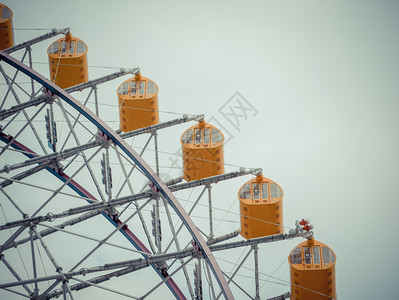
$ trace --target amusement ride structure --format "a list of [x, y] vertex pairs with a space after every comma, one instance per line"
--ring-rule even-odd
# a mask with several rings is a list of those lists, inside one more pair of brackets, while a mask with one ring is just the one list
[[[11, 9], [0, 3], [0, 62], [1, 82], [0, 111], [0, 200], [3, 217], [0, 226], [0, 295], [12, 299], [50, 299], [60, 297], [67, 299], [91, 298], [89, 291], [109, 291], [123, 298], [144, 299], [235, 299], [260, 299], [259, 244], [280, 242], [287, 239], [300, 238], [299, 244], [287, 255], [291, 272], [291, 290], [269, 299], [337, 299], [335, 284], [335, 254], [328, 246], [314, 239], [311, 225], [308, 220], [295, 221], [293, 228], [286, 231], [283, 222], [283, 190], [279, 184], [263, 176], [262, 169], [239, 168], [232, 172], [226, 172], [224, 161], [224, 135], [219, 129], [208, 123], [203, 115], [183, 115], [178, 118], [160, 122], [158, 104], [159, 87], [154, 81], [143, 76], [138, 68], [126, 69], [90, 80], [87, 66], [88, 46], [84, 41], [72, 35], [70, 28], [53, 31], [14, 46]], [[236, 211], [241, 227], [221, 235], [215, 235], [214, 200], [212, 187], [233, 179], [242, 181], [237, 187], [239, 203]], [[183, 161], [183, 174], [174, 178], [161, 173], [162, 161], [159, 137], [167, 128], [182, 125], [181, 152], [176, 158]], [[115, 93], [114, 103], [118, 106], [119, 128], [113, 128], [100, 117], [105, 114], [99, 104], [102, 85], [113, 86]], [[33, 69], [32, 49], [40, 42], [48, 43], [49, 78]], [[226, 259], [236, 248], [247, 249], [229, 274], [213, 254], [220, 252]], [[246, 267], [253, 274], [249, 285], [242, 283], [238, 272]], [[123, 279], [128, 283], [131, 292], [119, 291], [117, 282]], [[200, 224], [194, 223], [191, 216], [198, 213], [207, 221]], [[195, 195], [195, 200], [182, 204], [186, 195]], [[248, 264], [247, 257], [254, 256], [254, 264]]]

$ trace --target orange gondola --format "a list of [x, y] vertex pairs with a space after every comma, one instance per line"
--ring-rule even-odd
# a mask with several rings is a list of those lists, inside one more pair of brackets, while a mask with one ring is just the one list
[[134, 77], [129, 79], [124, 82], [118, 87], [117, 91], [119, 107], [120, 123], [120, 128], [123, 132], [127, 132], [144, 127], [150, 126], [159, 123], [158, 96], [159, 89], [155, 82], [145, 77], [144, 77], [139, 73]]
[[260, 175], [246, 183], [241, 187], [238, 193], [238, 197], [240, 201], [241, 234], [244, 238], [249, 239], [282, 233], [284, 231], [283, 224], [283, 196], [284, 194], [282, 188], [272, 180]]
[[224, 160], [223, 147], [224, 137], [220, 130], [213, 126], [202, 121], [186, 130], [181, 137], [181, 141], [183, 156], [183, 169], [184, 173], [183, 176], [186, 181], [198, 180], [207, 177], [218, 175], [224, 173]]
[[0, 50], [3, 50], [13, 46], [14, 42], [13, 35], [13, 28], [12, 21], [13, 15], [12, 11], [9, 7], [5, 5], [0, 3]]
[[50, 73], [50, 79], [62, 88], [66, 88], [89, 81], [88, 80], [87, 53], [88, 49], [87, 45], [81, 40], [72, 36], [70, 32], [63, 38], [59, 39], [50, 45], [47, 51], [49, 59]]
[[336, 257], [334, 252], [326, 245], [313, 239], [303, 242], [293, 249], [289, 257], [289, 261], [291, 274], [291, 300], [315, 300], [336, 299], [337, 295], [336, 293], [335, 270]]

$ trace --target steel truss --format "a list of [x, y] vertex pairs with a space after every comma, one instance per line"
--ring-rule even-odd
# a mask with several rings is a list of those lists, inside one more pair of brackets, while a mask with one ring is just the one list
[[[177, 299], [203, 299], [206, 289], [213, 300], [223, 296], [227, 299], [234, 299], [230, 286], [236, 286], [250, 299], [259, 299], [258, 245], [299, 237], [309, 237], [312, 233], [301, 231], [299, 227], [288, 233], [249, 240], [236, 239], [240, 230], [216, 236], [214, 209], [215, 201], [212, 191], [213, 184], [242, 176], [259, 174], [262, 169], [244, 169], [187, 183], [181, 183], [181, 177], [162, 181], [158, 135], [173, 126], [203, 119], [203, 115], [181, 117], [127, 133], [115, 131], [99, 118], [98, 86], [125, 75], [138, 73], [139, 68], [125, 69], [73, 87], [63, 90], [32, 69], [31, 46], [38, 42], [69, 32], [68, 28], [51, 32], [6, 50], [0, 52], [0, 69], [6, 89], [2, 94], [3, 99], [0, 105], [0, 139], [2, 143], [0, 150], [0, 199], [6, 221], [0, 224], [0, 265], [9, 275], [10, 281], [0, 283], [0, 290], [30, 299], [49, 299], [61, 296], [74, 299], [80, 290], [94, 287], [134, 299], [148, 298], [167, 287]], [[151, 286], [136, 294], [119, 291], [102, 284], [112, 279], [140, 273], [150, 266], [159, 277]], [[241, 260], [232, 274], [228, 275], [221, 270], [212, 253], [248, 246], [249, 252]], [[250, 254], [254, 253], [256, 291], [249, 292], [238, 284], [236, 276]], [[54, 238], [61, 235], [86, 241], [78, 255], [65, 258], [54, 243]], [[125, 251], [138, 258], [96, 265], [92, 261], [97, 253], [104, 253], [106, 247]], [[187, 213], [174, 194], [199, 188], [195, 198]], [[207, 225], [194, 224], [190, 216], [202, 206], [207, 208]], [[101, 226], [108, 229], [99, 237], [92, 236], [98, 233], [93, 225], [93, 219], [98, 225], [100, 215], [115, 228], [111, 230], [101, 222]], [[154, 145], [153, 156], [155, 171], [141, 158], [149, 152], [151, 141]], [[82, 103], [69, 95], [78, 91], [87, 91], [87, 97]], [[146, 140], [137, 146], [138, 153], [128, 144], [136, 137]], [[15, 51], [25, 49], [21, 62], [8, 55]], [[17, 81], [20, 77], [29, 79], [30, 88], [25, 88]], [[45, 119], [48, 131], [37, 125]], [[94, 97], [93, 113], [87, 106]], [[116, 236], [122, 236], [130, 245], [123, 244]], [[115, 185], [115, 174], [119, 174], [119, 186]], [[288, 293], [272, 299], [285, 299]], [[23, 63], [28, 53], [28, 67]], [[23, 255], [24, 259], [19, 260], [15, 254]], [[95, 277], [82, 279], [90, 274]], [[43, 179], [45, 184], [37, 183]]]

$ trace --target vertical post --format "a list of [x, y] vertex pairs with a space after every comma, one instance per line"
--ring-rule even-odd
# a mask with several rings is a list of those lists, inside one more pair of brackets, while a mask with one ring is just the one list
[[102, 173], [102, 181], [105, 187], [105, 191], [108, 196], [110, 201], [112, 198], [112, 178], [111, 169], [109, 161], [109, 148], [105, 148], [105, 153], [103, 153], [103, 160], [101, 161]]
[[45, 115], [46, 127], [48, 144], [49, 148], [51, 148], [55, 153], [57, 149], [56, 147], [57, 139], [56, 121], [55, 123], [54, 116], [53, 105], [54, 104], [50, 103], [50, 109], [47, 109], [47, 115]]
[[195, 264], [194, 273], [194, 278], [195, 296], [195, 300], [201, 300], [203, 299], [202, 290], [202, 285], [201, 266], [201, 258], [198, 258], [198, 262]]
[[[167, 200], [164, 198], [162, 198], [164, 206], [167, 216], [169, 222], [169, 226], [172, 232], [173, 237], [172, 241], [175, 241], [175, 243], [177, 250], [181, 250], [180, 246], [175, 229], [169, 209]], [[187, 268], [185, 267], [183, 267], [183, 271], [185, 276], [187, 285], [189, 290], [190, 296], [191, 294], [191, 299], [194, 299], [194, 294], [192, 288], [192, 287], [189, 276], [188, 277]], [[180, 259], [180, 261], [183, 265], [184, 264], [184, 260], [182, 259]]]
[[[37, 278], [37, 273], [36, 264], [35, 253], [34, 248], [33, 229], [35, 225], [31, 225], [29, 233], [30, 233], [31, 253], [32, 251], [32, 262], [33, 268], [34, 278]], [[34, 294], [37, 295], [38, 295], [38, 284], [39, 283], [35, 282]]]
[[109, 158], [109, 148], [106, 148], [105, 151], [106, 160], [107, 172], [107, 185], [109, 200], [113, 199], [112, 198], [112, 179], [110, 163]]
[[209, 223], [210, 229], [209, 240], [212, 240], [214, 236], [213, 229], [213, 220], [212, 209], [212, 205], [211, 188], [212, 188], [211, 184], [207, 184], [206, 186], [208, 190], [208, 194], [209, 212]]
[[55, 268], [57, 272], [61, 274], [62, 272], [62, 268], [58, 265], [50, 251], [47, 246], [44, 242], [40, 234], [34, 226], [32, 229], [38, 239], [40, 240], [41, 244], [45, 251], [48, 257], [52, 263]]
[[152, 134], [154, 136], [155, 150], [155, 154], [156, 168], [156, 172], [159, 177], [159, 161], [158, 148], [157, 131], [153, 131]]
[[159, 198], [157, 198], [156, 201], [156, 208], [157, 226], [157, 235], [158, 249], [158, 253], [160, 253], [160, 255], [162, 251], [162, 247], [161, 240], [162, 242], [161, 227], [161, 222], [159, 210]]
[[152, 232], [155, 239], [155, 245], [158, 249], [158, 253], [161, 253], [162, 251], [162, 247], [161, 243], [162, 239], [161, 228], [161, 222], [159, 214], [159, 198], [155, 200], [155, 204], [153, 206], [153, 211], [151, 212], [152, 218], [152, 225], [153, 227]]
[[98, 100], [97, 91], [98, 90], [97, 86], [94, 86], [93, 85], [92, 90], [94, 90], [95, 102], [95, 111], [97, 116], [99, 116]]
[[255, 298], [256, 300], [260, 300], [259, 289], [259, 278], [258, 261], [258, 245], [254, 244], [256, 245], [252, 245], [252, 249], [254, 250], [255, 270], [255, 282], [256, 294]]
[[[29, 65], [32, 70], [33, 68], [32, 61], [31, 46], [29, 45], [25, 48], [27, 48], [29, 61]], [[34, 84], [33, 78], [31, 78], [31, 87], [32, 91], [31, 96], [32, 97], [35, 95]]]
[[63, 296], [63, 300], [67, 300], [66, 293], [67, 295], [66, 283], [64, 280], [62, 284]]

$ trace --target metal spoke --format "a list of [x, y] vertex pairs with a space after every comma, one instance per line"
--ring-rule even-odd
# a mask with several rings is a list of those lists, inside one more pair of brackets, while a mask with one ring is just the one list
[[[31, 248], [32, 258], [33, 272], [34, 278], [37, 278], [37, 276], [36, 261], [34, 247], [34, 243], [33, 236], [34, 232], [32, 228], [34, 226], [32, 226], [29, 231], [30, 236]], [[39, 290], [38, 288], [38, 284], [36, 281], [35, 284], [34, 292], [37, 296]], [[37, 235], [36, 236], [37, 238]]]
[[[86, 156], [84, 152], [80, 152], [84, 160], [86, 166], [95, 185], [100, 197], [104, 202], [105, 200], [105, 199], [101, 189], [100, 188], [97, 180], [89, 163], [89, 161]], [[61, 101], [57, 101], [58, 104], [61, 109], [70, 131], [71, 131], [77, 145], [79, 146], [81, 145], [79, 141], [79, 139], [74, 129], [71, 124], [67, 115], [65, 112], [65, 109]]]
[[[0, 259], [10, 271], [13, 275], [18, 281], [22, 281], [22, 279], [12, 267], [5, 258], [3, 254], [1, 254], [0, 257]], [[33, 294], [32, 293], [31, 289], [26, 285], [28, 284], [22, 284], [23, 288], [26, 290], [29, 295]]]
[[[53, 193], [35, 212], [32, 216], [34, 216], [36, 215], [59, 193], [74, 177], [75, 176], [86, 166], [86, 164], [82, 164], [73, 175], [66, 181], [56, 190]], [[86, 162], [90, 162], [91, 159], [96, 156], [101, 149], [100, 147]]]
[[40, 234], [37, 230], [35, 226], [32, 226], [32, 230], [33, 230], [36, 236], [39, 240], [46, 253], [48, 257], [52, 263], [56, 271], [61, 274], [62, 273], [62, 269], [56, 261], [54, 257], [49, 249], [46, 244], [45, 244], [43, 239]]
[[11, 85], [13, 85], [17, 86], [20, 90], [21, 91], [27, 96], [30, 98], [31, 96], [31, 94], [27, 91], [19, 84], [17, 82], [13, 82], [11, 78], [12, 77], [7, 76], [7, 79], [10, 80], [11, 80]]
[[128, 251], [141, 254], [144, 255], [150, 255], [146, 252], [140, 251], [130, 248], [122, 246], [102, 240], [97, 239], [92, 237], [77, 233], [69, 231], [59, 228], [43, 224], [40, 224], [40, 225], [48, 228], [53, 230], [53, 232], [59, 231], [62, 232], [72, 235], [76, 236], [89, 240], [98, 242], [98, 243], [107, 245], [111, 246]]
[[14, 232], [11, 236], [4, 244], [0, 246], [0, 254], [5, 250], [3, 249], [7, 249], [9, 245], [11, 245], [14, 241], [25, 229], [30, 224], [24, 224]]
[[[9, 143], [4, 147], [2, 149], [0, 152], [0, 156], [8, 149], [11, 144], [13, 144], [16, 139], [23, 131], [28, 125], [31, 126], [32, 130], [34, 128], [31, 123], [31, 122], [41, 111], [45, 106], [46, 105], [42, 105], [31, 118], [27, 120], [27, 122], [18, 133], [14, 136], [13, 137]], [[40, 139], [39, 139], [41, 144], [42, 144]], [[47, 150], [46, 153], [47, 155]]]
[[[89, 133], [94, 136], [95, 136], [96, 133], [89, 129], [85, 124], [78, 120], [79, 121], [77, 121], [79, 125]], [[75, 116], [70, 112], [66, 110], [67, 111], [65, 111], [67, 115], [71, 117], [71, 118], [75, 120], [77, 117]]]
[[[35, 137], [39, 143], [40, 146], [44, 153], [48, 153], [47, 152], [36, 130], [31, 122], [35, 117], [35, 116], [39, 114], [39, 112], [44, 108], [44, 104], [35, 114], [34, 117], [30, 118], [29, 117], [25, 111], [23, 109], [23, 113], [27, 122], [23, 128], [23, 129], [28, 125], [30, 126], [35, 136]], [[3, 75], [7, 83], [8, 84], [13, 95], [18, 104], [21, 104], [21, 101], [20, 101], [18, 96], [10, 83], [7, 75], [6, 75], [4, 70], [0, 64], [0, 71]], [[0, 156], [5, 150], [4, 148], [0, 153]]]
[[[137, 165], [135, 163], [129, 172], [128, 176], [127, 174], [127, 180], [126, 178], [119, 190], [116, 196], [116, 197], [120, 197], [119, 196], [128, 180], [135, 169], [136, 169]], [[144, 146], [142, 150], [139, 155], [142, 156], [144, 152], [149, 144], [152, 138], [152, 136], [151, 134]]]
[[168, 280], [193, 259], [193, 257], [191, 257], [184, 263], [175, 270], [170, 274], [166, 277], [159, 283], [155, 286], [149, 291], [144, 295], [141, 297], [140, 298], [140, 299], [144, 299], [158, 288], [164, 283]]
[[[188, 213], [188, 215], [191, 215], [192, 212], [195, 208], [199, 201], [202, 197], [206, 190], [206, 187], [204, 187], [200, 194], [197, 198], [197, 199], [192, 206]], [[177, 230], [175, 234], [172, 238], [172, 239], [169, 243], [165, 250], [165, 252], [167, 252], [174, 241], [182, 228], [183, 228], [184, 225], [182, 223]]]
[[[1, 110], [11, 90], [11, 87], [14, 83], [17, 76], [19, 72], [19, 70], [16, 70], [10, 84], [6, 79], [6, 81], [8, 84], [8, 89], [4, 97], [4, 99], [1, 105], [0, 106], [0, 110]], [[3, 71], [2, 73], [5, 79], [7, 78], [7, 79], [9, 78]], [[27, 53], [26, 50], [23, 56], [22, 55], [22, 60], [24, 59]]]
[[80, 265], [91, 255], [97, 250], [110, 238], [124, 226], [125, 226], [127, 222], [131, 219], [140, 211], [151, 201], [149, 200], [148, 200], [140, 207], [128, 218], [123, 222], [109, 234], [109, 235], [99, 242], [97, 246], [96, 246], [85, 256], [77, 263], [71, 268], [70, 272], [77, 268]]
[[[146, 224], [145, 219], [141, 211], [136, 203], [132, 202], [132, 203], [135, 207], [137, 212], [138, 212], [140, 220], [142, 224], [143, 229], [149, 243], [152, 253], [155, 253], [155, 247], [153, 243]], [[126, 170], [122, 161], [121, 156], [117, 148], [113, 147], [114, 149], [120, 165], [121, 166], [125, 181], [123, 181], [127, 183], [131, 195], [135, 194], [134, 193], [134, 191], [129, 179], [129, 177], [126, 172]], [[124, 211], [129, 207], [131, 203], [129, 203], [122, 212], [118, 214], [118, 219]]]
[[[228, 278], [228, 284], [233, 281], [234, 276], [236, 275], [239, 270], [251, 253], [253, 249], [251, 247], [250, 249], [242, 260], [236, 268], [236, 270], [231, 274], [233, 275], [229, 276], [225, 273], [223, 271], [224, 275]], [[219, 293], [216, 299], [219, 299], [222, 294], [223, 293]], [[248, 295], [250, 295], [246, 293], [247, 292], [244, 292]], [[248, 297], [252, 298], [251, 296]]]
[[72, 277], [72, 279], [88, 285], [96, 287], [113, 293], [117, 294], [133, 299], [140, 299], [142, 298], [135, 297], [131, 295], [126, 294], [116, 290], [105, 287], [92, 283], [91, 282], [82, 280], [75, 277]]
[[[60, 151], [63, 151], [71, 135], [72, 135], [72, 131], [69, 131], [67, 136], [66, 137], [64, 141], [64, 144], [61, 146]], [[78, 125], [78, 121], [81, 115], [78, 115], [74, 120], [72, 127], [74, 130], [77, 123]], [[93, 90], [90, 90], [90, 91], [84, 102], [84, 105], [86, 105], [91, 95]]]
[[26, 215], [13, 199], [7, 194], [5, 190], [4, 190], [2, 185], [0, 185], [0, 190], [12, 204], [22, 215], [23, 218]]
[[51, 291], [61, 283], [61, 278], [57, 279], [56, 279], [54, 283], [53, 283], [44, 291], [43, 292], [43, 293], [38, 296], [37, 300], [42, 300], [47, 299], [45, 300], [49, 299], [47, 297], [50, 291]]
[[[42, 186], [32, 184], [24, 182], [22, 182], [18, 180], [10, 178], [7, 178], [3, 176], [0, 176], [1, 179], [5, 179], [3, 180], [6, 181], [8, 180], [13, 182], [19, 184], [35, 188], [36, 189], [45, 191], [54, 192], [54, 189], [47, 188]], [[88, 198], [86, 197], [80, 197], [82, 196], [67, 193], [65, 192], [60, 191], [56, 192], [60, 195], [63, 195], [77, 199], [88, 200]]]
[[[230, 278], [226, 273], [223, 272], [223, 273], [226, 277], [227, 278], [229, 283], [231, 282], [236, 286], [245, 294], [249, 297], [248, 298], [252, 299], [252, 296], [242, 288], [242, 286], [234, 281], [231, 276]], [[215, 299], [218, 299], [219, 298], [221, 294], [219, 294], [219, 296]]]
[[15, 114], [14, 113], [13, 117], [1, 128], [3, 132], [4, 131], [8, 128], [8, 126], [12, 124], [17, 117], [19, 115], [20, 111]]
[[[180, 246], [179, 242], [177, 238], [175, 228], [172, 219], [169, 209], [167, 201], [164, 199], [163, 198], [164, 206], [167, 216], [168, 220], [170, 229], [171, 229], [172, 234], [173, 238], [174, 242], [175, 240], [176, 250], [180, 250]], [[187, 285], [191, 296], [193, 299], [194, 295], [191, 283], [188, 274], [186, 266], [185, 268], [184, 266], [183, 270], [186, 280]], [[183, 258], [182, 260], [181, 258], [180, 261], [183, 265], [184, 262]]]
[[28, 296], [19, 292], [6, 288], [3, 289], [11, 293], [13, 293], [20, 296], [27, 298], [30, 298], [30, 296]]

